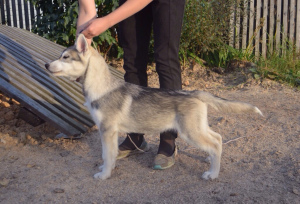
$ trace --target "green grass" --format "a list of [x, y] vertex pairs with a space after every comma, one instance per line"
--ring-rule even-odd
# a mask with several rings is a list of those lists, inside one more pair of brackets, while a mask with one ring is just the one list
[[238, 50], [231, 47], [227, 45], [221, 51], [217, 51], [206, 56], [205, 61], [208, 62], [209, 66], [217, 66], [226, 67], [229, 62], [233, 60], [249, 61], [254, 63], [258, 66], [255, 68], [251, 68], [250, 70], [253, 74], [255, 78], [266, 78], [281, 82], [282, 83], [287, 83], [295, 87], [300, 87], [300, 50], [296, 50], [293, 45], [289, 48], [283, 49], [277, 49], [281, 51], [269, 51], [266, 57], [261, 56], [257, 57], [254, 56], [253, 51], [254, 47], [248, 47], [244, 50]]
[[267, 78], [289, 84], [296, 87], [300, 87], [300, 50], [296, 51], [295, 49], [285, 49], [281, 54], [277, 51], [270, 52], [268, 53], [266, 58], [262, 57], [258, 57], [260, 58], [255, 62], [257, 65], [257, 70], [253, 70], [262, 77]]

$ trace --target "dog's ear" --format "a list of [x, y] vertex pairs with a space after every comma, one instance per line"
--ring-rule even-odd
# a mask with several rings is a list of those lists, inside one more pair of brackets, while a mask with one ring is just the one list
[[83, 53], [83, 54], [87, 51], [89, 46], [84, 35], [82, 34], [80, 34], [77, 39], [75, 45], [76, 48], [78, 52]]

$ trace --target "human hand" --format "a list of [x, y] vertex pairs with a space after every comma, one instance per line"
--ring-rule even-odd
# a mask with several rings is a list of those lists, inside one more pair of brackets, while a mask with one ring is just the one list
[[105, 31], [110, 27], [108, 23], [105, 18], [105, 17], [101, 18], [97, 18], [89, 22], [85, 28], [79, 33], [81, 33], [88, 39], [92, 39], [92, 38], [97, 36], [104, 32]]

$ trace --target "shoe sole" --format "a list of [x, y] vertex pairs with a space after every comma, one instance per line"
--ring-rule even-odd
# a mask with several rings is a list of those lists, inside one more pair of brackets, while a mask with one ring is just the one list
[[153, 169], [156, 170], [162, 170], [167, 169], [171, 167], [175, 164], [175, 158], [177, 155], [178, 151], [178, 147], [176, 145], [175, 150], [174, 154], [170, 157], [174, 157], [174, 158], [173, 162], [168, 165], [169, 166], [162, 167], [162, 166], [157, 164], [153, 166]]
[[165, 167], [161, 167], [161, 165], [154, 165], [153, 168], [155, 170], [162, 170], [167, 169], [171, 167], [175, 164], [175, 162]]
[[138, 154], [144, 153], [150, 150], [150, 148], [148, 144], [147, 144], [145, 148], [141, 150], [144, 150], [142, 151], [141, 151], [137, 149], [133, 150], [129, 150], [121, 151], [119, 151], [124, 153], [118, 154], [117, 159], [117, 160], [128, 157], [133, 155]]

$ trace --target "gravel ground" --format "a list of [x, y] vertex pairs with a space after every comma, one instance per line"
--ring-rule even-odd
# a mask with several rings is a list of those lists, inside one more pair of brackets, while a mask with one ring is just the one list
[[[209, 120], [211, 128], [223, 136], [224, 143], [220, 174], [218, 179], [211, 181], [201, 180], [201, 174], [209, 168], [209, 164], [205, 163], [205, 153], [188, 145], [179, 138], [175, 141], [179, 147], [179, 153], [176, 158], [176, 163], [172, 168], [162, 171], [155, 171], [151, 168], [159, 143], [159, 135], [145, 136], [151, 147], [150, 152], [129, 157], [118, 161], [110, 179], [104, 181], [93, 179], [93, 175], [98, 172], [98, 166], [102, 164], [101, 153], [101, 146], [96, 126], [78, 140], [54, 139], [59, 132], [47, 123], [34, 127], [17, 118], [20, 104], [16, 101], [0, 93], [0, 167], [0, 203], [155, 203], [299, 203], [300, 195], [300, 94], [298, 90], [269, 80], [258, 81], [253, 79], [247, 70], [250, 65], [239, 65], [238, 72], [234, 66], [231, 73], [219, 74], [197, 65], [183, 69], [183, 88], [189, 90], [197, 89], [208, 91], [221, 97], [248, 102], [260, 108], [265, 117], [254, 115], [222, 114], [209, 109]], [[158, 87], [157, 75], [150, 65], [148, 70], [150, 87]], [[124, 139], [124, 135], [120, 135], [120, 142]]]

